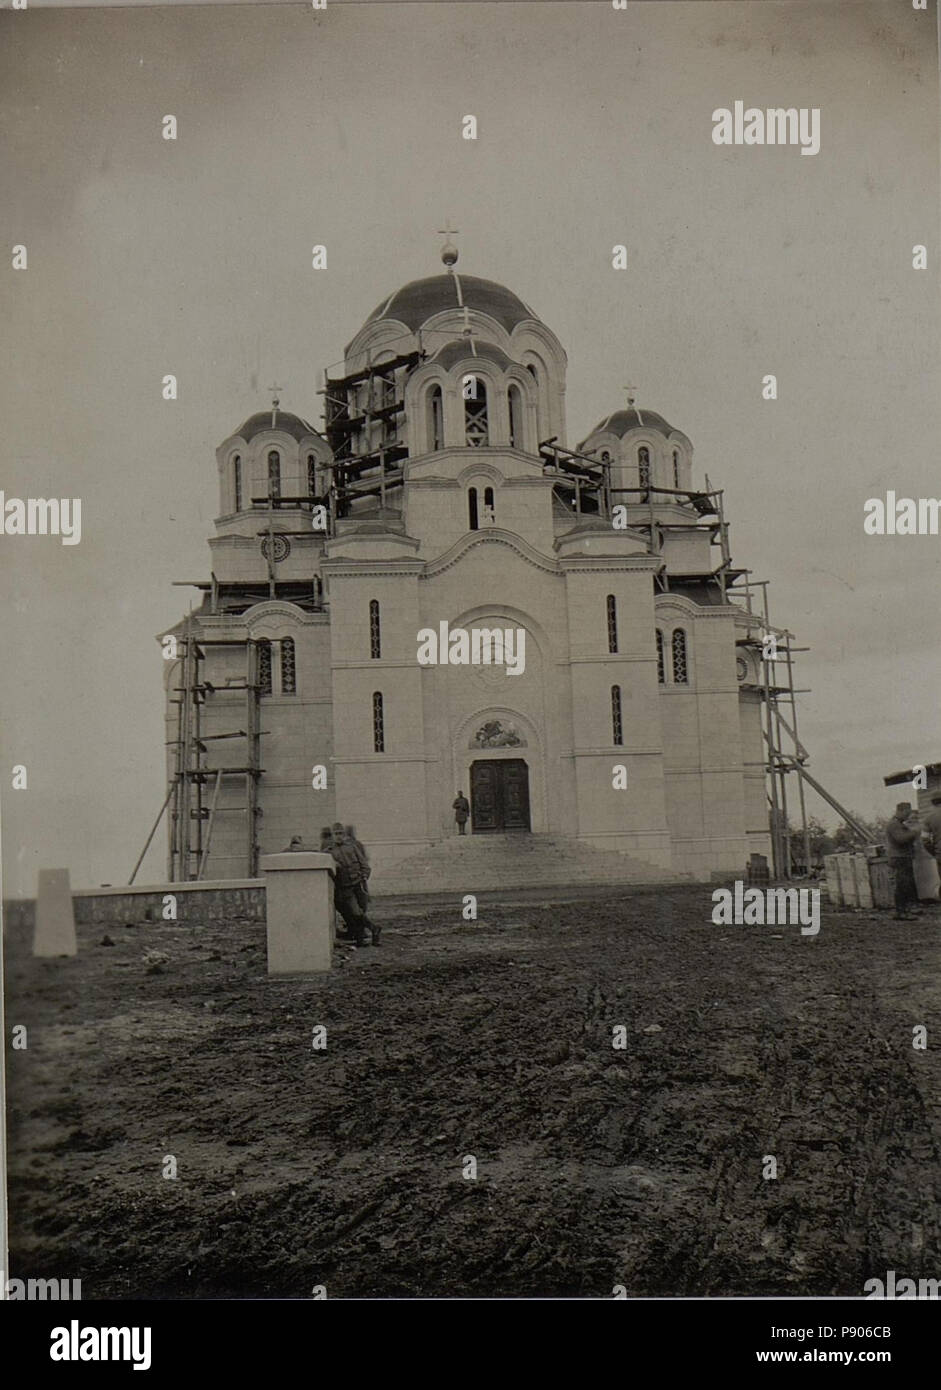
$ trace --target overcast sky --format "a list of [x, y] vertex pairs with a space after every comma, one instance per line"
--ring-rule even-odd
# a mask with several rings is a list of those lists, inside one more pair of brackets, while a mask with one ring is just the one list
[[[0, 378], [1, 486], [9, 496], [81, 496], [83, 541], [0, 536], [3, 720], [2, 831], [5, 895], [33, 894], [38, 866], [69, 866], [74, 886], [125, 882], [164, 795], [161, 656], [153, 637], [184, 612], [191, 593], [170, 582], [209, 577], [208, 537], [218, 505], [214, 448], [281, 383], [283, 407], [320, 422], [319, 378], [380, 299], [408, 280], [440, 272], [438, 227], [459, 227], [460, 270], [506, 283], [554, 330], [567, 350], [569, 443], [624, 401], [624, 384], [693, 439], [696, 475], [724, 488], [735, 561], [771, 581], [772, 617], [813, 650], [800, 659], [801, 729], [815, 774], [852, 808], [871, 813], [895, 805], [884, 774], [940, 755], [938, 594], [940, 537], [866, 537], [862, 504], [872, 495], [939, 496], [938, 80], [936, 15], [892, 3], [644, 3], [616, 13], [609, 3], [300, 5], [0, 13], [3, 244], [28, 244], [29, 270], [0, 275], [0, 314], [13, 351]], [[821, 151], [713, 145], [711, 112], [734, 103], [821, 108]], [[139, 878], [157, 882], [165, 873], [162, 831]], [[11, 764], [28, 765], [28, 791], [10, 790]], [[312, 244], [327, 244], [329, 270], [310, 270]], [[163, 374], [179, 377], [179, 401], [161, 400]], [[763, 374], [777, 374], [779, 400], [761, 400]], [[460, 139], [464, 114], [478, 116], [478, 141]], [[928, 246], [929, 270], [912, 270], [913, 244]], [[614, 244], [627, 245], [629, 269], [611, 269]], [[175, 144], [159, 134], [166, 113], [180, 123]]]

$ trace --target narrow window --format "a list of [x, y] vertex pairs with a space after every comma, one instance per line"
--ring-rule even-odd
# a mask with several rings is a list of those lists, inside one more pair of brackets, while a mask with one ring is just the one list
[[470, 377], [470, 394], [464, 398], [465, 418], [465, 441], [469, 447], [481, 447], [489, 444], [489, 431], [487, 393], [484, 382], [479, 377]]
[[274, 450], [268, 453], [268, 495], [277, 503], [281, 495], [280, 454]]
[[623, 745], [622, 707], [621, 702], [621, 687], [614, 684], [611, 688], [611, 703], [613, 744], [618, 745]]
[[642, 488], [649, 488], [651, 479], [650, 458], [649, 448], [642, 446], [638, 452], [639, 486]]
[[261, 639], [258, 644], [258, 681], [261, 695], [272, 695], [272, 660], [271, 643], [266, 639]]
[[474, 530], [479, 529], [478, 506], [478, 496], [476, 487], [471, 487], [468, 492], [469, 529]]
[[293, 639], [288, 638], [281, 640], [281, 695], [292, 695], [296, 693], [296, 675], [295, 644]]
[[377, 659], [381, 657], [380, 606], [378, 600], [372, 599], [369, 604], [370, 650], [371, 659]]
[[236, 454], [233, 459], [233, 477], [234, 509], [237, 513], [241, 510], [242, 504], [242, 489], [241, 460], [240, 455]]
[[673, 669], [673, 681], [678, 684], [688, 684], [687, 644], [685, 631], [678, 629], [673, 632], [672, 645]]
[[673, 463], [674, 487], [678, 490], [680, 486], [679, 455], [679, 451], [675, 450], [673, 452]]
[[434, 451], [444, 448], [443, 413], [443, 398], [440, 386], [434, 385], [429, 391], [427, 399], [428, 405], [428, 436], [431, 450]]
[[608, 594], [606, 601], [607, 630], [608, 638], [608, 647], [609, 653], [616, 653], [618, 650], [617, 621], [616, 600], [614, 595]]
[[523, 422], [522, 399], [519, 387], [511, 385], [508, 392], [509, 431], [510, 435], [509, 442], [512, 448], [523, 449]]
[[664, 645], [663, 632], [658, 628], [656, 632], [657, 668], [658, 683], [665, 684], [665, 668]]
[[493, 487], [486, 487], [484, 490], [484, 515], [485, 521], [489, 524], [495, 524], [495, 508], [494, 491]]
[[[380, 409], [384, 411], [394, 406], [396, 393], [395, 386], [395, 372], [391, 371], [380, 375]], [[395, 414], [383, 415], [383, 439], [388, 440], [394, 438], [396, 433]]]
[[380, 692], [374, 692], [372, 697], [373, 715], [373, 729], [374, 751], [378, 753], [384, 752], [384, 726], [383, 697]]
[[307, 477], [308, 495], [311, 497], [317, 497], [317, 481], [316, 458], [315, 454], [308, 454], [307, 459]]

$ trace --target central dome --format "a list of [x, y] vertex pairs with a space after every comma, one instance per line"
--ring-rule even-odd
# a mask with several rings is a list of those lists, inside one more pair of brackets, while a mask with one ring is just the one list
[[513, 292], [496, 282], [474, 276], [452, 273], [415, 280], [398, 289], [380, 303], [366, 321], [366, 325], [383, 320], [396, 320], [415, 332], [434, 316], [444, 311], [460, 309], [462, 305], [491, 317], [509, 333], [523, 321], [539, 321], [537, 315]]

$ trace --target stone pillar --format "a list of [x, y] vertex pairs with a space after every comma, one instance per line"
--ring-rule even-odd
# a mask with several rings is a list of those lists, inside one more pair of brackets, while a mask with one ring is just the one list
[[844, 906], [854, 908], [859, 906], [857, 891], [857, 883], [853, 861], [853, 856], [847, 853], [841, 853], [836, 856], [839, 888]]
[[266, 886], [267, 957], [268, 975], [292, 975], [326, 971], [331, 968], [333, 925], [333, 883], [328, 872], [335, 865], [331, 855], [311, 852], [284, 852], [260, 857], [259, 872], [264, 877]]
[[35, 957], [51, 957], [74, 956], [77, 952], [73, 905], [70, 887], [69, 869], [39, 869], [33, 953]]

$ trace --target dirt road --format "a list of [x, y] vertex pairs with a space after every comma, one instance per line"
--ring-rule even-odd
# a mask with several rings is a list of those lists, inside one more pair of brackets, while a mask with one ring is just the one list
[[[462, 922], [459, 904], [397, 910], [378, 949], [349, 954], [329, 977], [275, 984], [266, 978], [263, 928], [163, 923], [80, 928], [77, 959], [34, 962], [24, 930], [7, 932], [7, 1027], [12, 1275], [82, 1278], [83, 1297], [307, 1296], [322, 1284], [330, 1297], [524, 1295], [673, 1294], [860, 1294], [869, 1276], [941, 1277], [938, 1201], [941, 1098], [938, 916], [902, 926], [883, 914], [826, 913], [817, 938], [790, 927], [713, 927], [708, 887], [684, 886], [581, 901], [482, 906], [478, 923]], [[28, 1026], [28, 1050], [10, 1050], [13, 1025]], [[913, 1027], [928, 1026], [928, 1051], [913, 1049]], [[326, 1027], [326, 1049], [313, 1048], [316, 1027]], [[176, 1159], [177, 1178], [163, 1177], [166, 1156]], [[625, 1028], [626, 1049], [613, 1047], [616, 1026]], [[147, 968], [148, 950], [169, 958]]]

